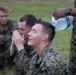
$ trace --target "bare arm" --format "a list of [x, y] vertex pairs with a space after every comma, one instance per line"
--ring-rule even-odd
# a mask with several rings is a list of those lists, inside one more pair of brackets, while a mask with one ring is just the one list
[[[67, 9], [65, 8], [59, 8], [61, 9], [57, 9], [53, 14], [53, 15], [55, 18], [56, 19], [62, 18], [63, 17], [68, 16], [67, 11]], [[68, 15], [72, 16], [76, 16], [76, 8], [71, 8], [70, 14]]]

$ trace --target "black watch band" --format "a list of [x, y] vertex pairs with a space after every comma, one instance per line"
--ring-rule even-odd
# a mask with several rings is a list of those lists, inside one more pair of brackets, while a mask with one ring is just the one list
[[66, 11], [67, 15], [70, 15], [71, 13], [71, 8], [67, 8]]

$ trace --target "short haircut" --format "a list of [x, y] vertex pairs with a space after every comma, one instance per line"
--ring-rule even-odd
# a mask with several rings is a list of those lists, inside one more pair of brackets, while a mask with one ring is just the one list
[[35, 16], [30, 14], [28, 14], [24, 15], [23, 17], [21, 17], [19, 21], [21, 22], [26, 21], [26, 26], [28, 26], [33, 27], [31, 26], [35, 25], [36, 20], [37, 20]]
[[55, 28], [52, 24], [45, 21], [43, 21], [40, 19], [39, 18], [36, 22], [36, 24], [41, 24], [43, 27], [43, 32], [47, 33], [49, 35], [49, 39], [48, 37], [49, 41], [52, 41], [55, 35]]
[[8, 13], [10, 12], [9, 8], [6, 6], [0, 6], [0, 11]]

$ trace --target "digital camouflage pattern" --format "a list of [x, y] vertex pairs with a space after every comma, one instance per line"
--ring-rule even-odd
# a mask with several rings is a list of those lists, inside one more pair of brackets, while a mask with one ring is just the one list
[[[10, 20], [8, 20], [5, 26], [1, 27], [3, 26], [0, 26], [0, 69], [4, 67], [5, 67], [6, 63], [7, 63], [6, 58], [4, 55], [6, 51], [7, 51], [10, 46], [11, 42], [12, 31], [16, 29], [17, 29], [17, 25], [18, 25], [16, 21]], [[12, 58], [11, 60], [8, 58], [10, 62], [9, 64], [13, 63], [11, 62]]]
[[[70, 49], [70, 53], [69, 64], [69, 69], [71, 73], [71, 75], [76, 75], [76, 17], [74, 17], [73, 26], [72, 32], [71, 43], [70, 47], [71, 45]], [[76, 9], [76, 0], [74, 0], [74, 6]]]
[[25, 58], [24, 60], [24, 57], [26, 53], [24, 53], [24, 50], [20, 51], [17, 56], [17, 58], [19, 58], [16, 62], [19, 60], [23, 60], [24, 64], [23, 67], [24, 65], [23, 72], [24, 70], [24, 75], [69, 75], [69, 72], [67, 68], [67, 63], [66, 65], [65, 61], [61, 55], [49, 45], [48, 44], [42, 53], [40, 57], [38, 57], [38, 55], [36, 53], [32, 55], [30, 59], [26, 60]]
[[[33, 51], [33, 48], [27, 45], [27, 40], [26, 39], [24, 45], [25, 50], [21, 50], [20, 52], [18, 52], [18, 54], [17, 53], [15, 59], [14, 59], [15, 65], [16, 65], [16, 74], [15, 75], [25, 75], [24, 70], [23, 70], [23, 65], [27, 61], [32, 57], [32, 55], [34, 55], [36, 53]], [[15, 51], [17, 51], [17, 49], [15, 48]], [[16, 53], [16, 52], [15, 53]]]

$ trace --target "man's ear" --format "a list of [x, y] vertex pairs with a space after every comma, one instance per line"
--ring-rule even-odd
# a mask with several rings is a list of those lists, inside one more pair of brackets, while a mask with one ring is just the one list
[[46, 40], [48, 38], [48, 34], [44, 34], [42, 37], [42, 40]]

